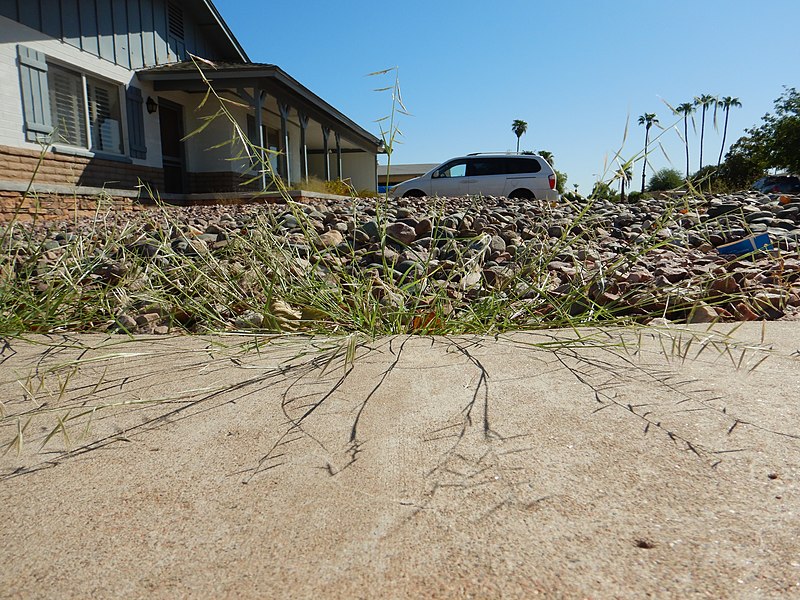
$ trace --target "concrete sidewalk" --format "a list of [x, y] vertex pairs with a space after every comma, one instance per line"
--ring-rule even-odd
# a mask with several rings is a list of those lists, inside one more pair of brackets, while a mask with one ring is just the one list
[[10, 341], [0, 355], [0, 398], [2, 405], [0, 476], [0, 597], [494, 598], [799, 597], [800, 585], [800, 322], [781, 322], [730, 327], [522, 333], [496, 338], [387, 338], [357, 346], [355, 361], [347, 361], [347, 340], [314, 338], [190, 337], [131, 339], [88, 336]]

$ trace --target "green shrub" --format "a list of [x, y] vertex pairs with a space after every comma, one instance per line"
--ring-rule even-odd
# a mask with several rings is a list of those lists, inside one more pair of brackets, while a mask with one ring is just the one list
[[565, 186], [568, 179], [568, 175], [564, 172], [554, 169], [556, 176], [556, 189], [560, 194], [564, 194], [565, 190]]
[[643, 193], [639, 191], [632, 191], [628, 196], [628, 202], [636, 202], [640, 200], [648, 199], [652, 198], [652, 195], [646, 192]]
[[594, 184], [591, 194], [591, 197], [596, 199], [616, 201], [619, 200], [619, 194], [613, 191], [608, 183], [599, 181]]
[[667, 191], [679, 188], [684, 185], [684, 178], [676, 169], [668, 168], [662, 168], [651, 176], [650, 181], [647, 187], [648, 191]]

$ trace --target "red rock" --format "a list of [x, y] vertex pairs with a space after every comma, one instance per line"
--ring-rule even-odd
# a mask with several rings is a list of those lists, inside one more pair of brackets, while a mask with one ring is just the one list
[[744, 302], [738, 302], [733, 308], [733, 314], [736, 319], [742, 321], [751, 321], [756, 320], [760, 317], [756, 313], [752, 311], [750, 307]]

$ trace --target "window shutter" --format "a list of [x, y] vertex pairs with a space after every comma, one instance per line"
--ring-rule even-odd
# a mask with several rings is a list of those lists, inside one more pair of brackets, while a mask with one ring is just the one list
[[22, 45], [18, 45], [24, 120], [27, 140], [32, 142], [49, 141], [49, 137], [53, 131], [51, 118], [47, 74], [48, 69], [44, 54]]
[[128, 127], [130, 154], [132, 158], [145, 159], [147, 154], [145, 135], [143, 111], [143, 101], [141, 89], [130, 86], [126, 91]]

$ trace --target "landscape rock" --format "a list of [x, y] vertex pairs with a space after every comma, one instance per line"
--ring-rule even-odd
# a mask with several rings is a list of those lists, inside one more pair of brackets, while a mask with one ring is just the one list
[[[674, 200], [664, 196], [623, 203], [577, 199], [554, 204], [502, 198], [446, 198], [433, 205], [429, 199], [401, 199], [380, 207], [374, 199], [330, 200], [305, 205], [265, 204], [230, 206], [165, 207], [169, 218], [155, 210], [109, 214], [101, 232], [89, 219], [17, 225], [3, 241], [2, 253], [13, 253], [13, 259], [3, 264], [4, 279], [20, 271], [29, 254], [39, 259], [32, 272], [31, 290], [44, 295], [53, 287], [52, 269], [81, 239], [106, 239], [108, 246], [90, 262], [82, 286], [119, 286], [125, 289], [104, 327], [141, 332], [172, 325], [190, 329], [198, 319], [180, 309], [156, 311], [125, 303], [126, 294], [145, 292], [156, 272], [169, 279], [176, 252], [199, 267], [229, 270], [245, 299], [260, 294], [272, 275], [253, 265], [242, 266], [232, 252], [238, 237], [266, 240], [265, 227], [274, 227], [270, 235], [284, 243], [291, 259], [290, 277], [307, 277], [313, 272], [334, 286], [342, 283], [332, 275], [341, 272], [364, 277], [366, 268], [374, 273], [373, 295], [388, 309], [401, 309], [405, 301], [394, 286], [410, 286], [408, 293], [436, 284], [457, 302], [468, 302], [490, 294], [534, 300], [557, 294], [574, 294], [576, 287], [585, 286], [586, 299], [570, 296], [570, 306], [558, 308], [576, 314], [594, 304], [613, 307], [615, 316], [644, 320], [660, 309], [672, 320], [691, 319], [746, 320], [790, 317], [800, 300], [797, 283], [800, 278], [800, 203], [796, 196], [784, 201], [754, 191]], [[745, 256], [721, 255], [715, 247], [755, 232], [766, 232], [777, 250]], [[220, 307], [219, 315], [236, 328], [273, 327], [246, 300], [241, 307]], [[286, 330], [299, 325], [301, 309], [286, 305], [271, 313]], [[46, 250], [38, 255], [28, 246], [29, 239]]]
[[405, 245], [409, 245], [416, 239], [417, 235], [415, 228], [408, 225], [408, 224], [401, 222], [395, 222], [386, 226], [386, 235], [391, 238]]
[[342, 242], [344, 238], [341, 232], [335, 229], [334, 229], [318, 235], [315, 244], [318, 248], [327, 248], [337, 246]]

